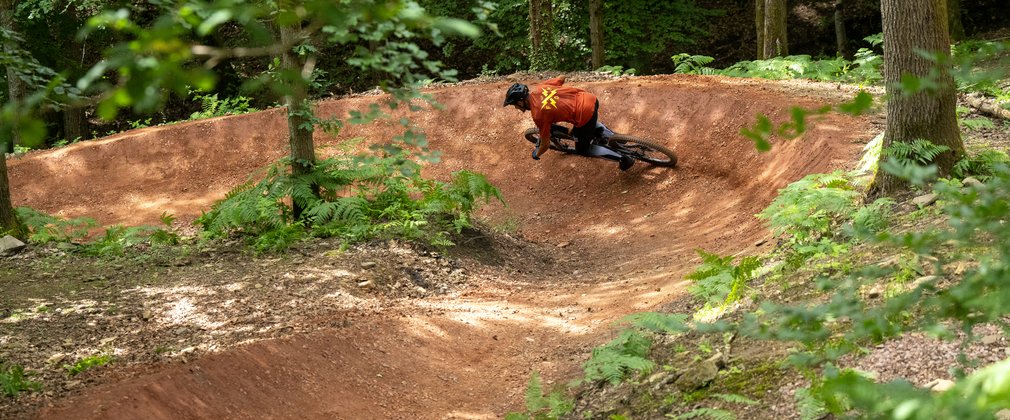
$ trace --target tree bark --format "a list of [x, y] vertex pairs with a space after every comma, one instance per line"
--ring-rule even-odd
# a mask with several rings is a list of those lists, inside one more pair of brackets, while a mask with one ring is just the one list
[[594, 70], [604, 66], [604, 61], [605, 53], [604, 48], [603, 25], [602, 10], [603, 0], [590, 0], [589, 6], [590, 22], [590, 33], [592, 53], [592, 66]]
[[23, 241], [26, 240], [27, 232], [15, 213], [10, 195], [6, 159], [6, 152], [3, 147], [0, 147], [0, 238], [4, 235], [11, 235]]
[[764, 56], [765, 14], [765, 0], [755, 0], [755, 27], [757, 39], [756, 46], [756, 60], [762, 60], [768, 58]]
[[[313, 170], [316, 162], [312, 135], [314, 130], [311, 118], [312, 110], [307, 97], [307, 87], [302, 71], [304, 64], [291, 47], [287, 48], [282, 55], [282, 67], [288, 75], [288, 88], [285, 100], [288, 111], [287, 120], [289, 131], [289, 141], [291, 152], [291, 163], [292, 175], [296, 177], [309, 173]], [[280, 27], [281, 41], [283, 45], [296, 45], [300, 28], [292, 26], [284, 26]], [[300, 220], [305, 209], [304, 205], [296, 200], [291, 200], [294, 220]], [[318, 187], [314, 187], [314, 191], [318, 196]]]
[[[12, 66], [5, 69], [8, 88], [8, 101], [12, 102], [24, 100], [26, 93], [26, 86]], [[12, 0], [0, 0], [0, 24], [3, 28], [13, 32], [17, 32], [16, 21], [14, 15], [14, 7], [16, 3]], [[15, 145], [22, 145], [20, 133], [15, 129], [10, 133], [11, 147]]]
[[843, 8], [844, 2], [843, 0], [836, 0], [834, 6], [834, 20], [836, 40], [836, 52], [837, 56], [849, 59], [851, 58], [848, 50], [848, 41], [845, 26], [845, 20]]
[[83, 139], [87, 132], [87, 120], [85, 116], [85, 108], [82, 106], [72, 105], [66, 105], [63, 109], [64, 137], [68, 143], [71, 143]]
[[[759, 4], [756, 12], [756, 22], [759, 26], [758, 38], [759, 42], [759, 50], [758, 59], [767, 59], [775, 57], [788, 55], [787, 26], [786, 26], [788, 10], [786, 0], [764, 0], [763, 5]], [[760, 4], [762, 0], [757, 0]]]
[[[13, 146], [20, 143], [20, 137], [16, 129], [12, 127], [10, 132], [0, 136], [0, 235], [9, 234], [22, 240], [26, 239], [26, 232], [16, 215], [10, 195], [9, 184], [6, 162], [6, 153], [13, 150]], [[8, 102], [18, 101], [24, 98], [25, 92], [25, 87], [18, 75], [11, 67], [6, 67], [6, 73], [9, 90]], [[0, 0], [0, 26], [11, 31], [15, 30], [14, 9], [14, 0]], [[11, 141], [4, 141], [4, 137], [8, 137]], [[9, 47], [4, 44], [4, 48]]]
[[[930, 140], [933, 144], [948, 146], [951, 150], [940, 155], [934, 160], [940, 177], [948, 176], [956, 163], [964, 154], [964, 147], [956, 120], [956, 93], [953, 79], [945, 64], [940, 64], [919, 55], [917, 51], [926, 51], [949, 58], [949, 31], [944, 0], [926, 0], [915, 2], [903, 0], [882, 0], [881, 4], [884, 39], [884, 76], [888, 99], [886, 107], [886, 127], [883, 142], [884, 151], [895, 142], [909, 142], [919, 139]], [[867, 196], [869, 200], [892, 195], [907, 189], [906, 181], [884, 171], [879, 171], [871, 185]], [[899, 86], [903, 76], [908, 75], [920, 78], [930, 77], [930, 72], [939, 70], [935, 82], [938, 89], [911, 93], [903, 92]], [[883, 163], [888, 158], [882, 153], [878, 163]]]
[[556, 65], [556, 61], [557, 53], [554, 41], [553, 28], [553, 9], [551, 0], [530, 0], [529, 5], [531, 51], [531, 70], [545, 70], [550, 69]]
[[961, 17], [961, 0], [947, 0], [946, 4], [948, 15], [948, 21], [950, 32], [951, 40], [956, 42], [965, 39], [966, 36], [965, 31]]

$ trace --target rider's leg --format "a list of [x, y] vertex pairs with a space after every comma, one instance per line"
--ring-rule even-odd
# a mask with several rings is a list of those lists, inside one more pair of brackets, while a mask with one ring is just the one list
[[619, 162], [619, 167], [622, 171], [626, 170], [632, 166], [634, 160], [628, 156], [624, 156], [610, 148], [596, 144], [595, 140], [601, 138], [603, 128], [597, 125], [598, 119], [599, 102], [597, 99], [593, 115], [587, 123], [581, 126], [572, 129], [572, 134], [576, 139], [576, 151], [580, 154], [587, 156], [597, 157], [601, 157]]
[[576, 151], [580, 154], [587, 155], [596, 138], [598, 138], [598, 130], [597, 126], [599, 106], [599, 101], [597, 100], [595, 104], [594, 113], [586, 124], [573, 128], [571, 132], [572, 136], [576, 138]]

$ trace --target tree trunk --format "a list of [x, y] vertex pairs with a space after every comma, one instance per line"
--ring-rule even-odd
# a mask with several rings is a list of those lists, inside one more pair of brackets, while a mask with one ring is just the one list
[[765, 0], [755, 0], [755, 27], [757, 39], [756, 46], [756, 60], [762, 60], [768, 58], [764, 56], [765, 14]]
[[592, 66], [594, 70], [604, 66], [604, 45], [603, 30], [602, 7], [603, 0], [590, 0], [589, 8], [590, 20], [590, 31], [592, 54]]
[[788, 55], [787, 29], [786, 25], [787, 15], [787, 5], [786, 0], [766, 0], [763, 11], [764, 17], [763, 28], [762, 45], [764, 59], [775, 57]]
[[556, 64], [557, 53], [554, 41], [553, 30], [553, 12], [551, 0], [530, 0], [529, 7], [530, 35], [532, 52], [531, 53], [531, 70], [545, 70], [553, 68]]
[[[291, 165], [292, 173], [295, 177], [309, 173], [313, 170], [316, 160], [314, 151], [313, 136], [314, 127], [311, 122], [312, 109], [307, 97], [307, 88], [305, 80], [302, 74], [303, 64], [291, 46], [298, 44], [297, 38], [300, 29], [293, 26], [281, 26], [280, 31], [282, 44], [288, 46], [282, 56], [282, 67], [288, 75], [288, 87], [285, 99], [288, 111], [287, 119], [289, 131], [289, 142], [291, 150]], [[292, 200], [293, 217], [297, 220], [301, 220], [305, 205], [297, 200]], [[318, 187], [313, 187], [314, 192], [318, 195]]]
[[948, 18], [951, 40], [956, 42], [965, 39], [966, 36], [961, 17], [961, 0], [947, 0], [946, 4], [947, 8]]
[[[918, 51], [937, 53], [949, 58], [949, 40], [948, 23], [945, 11], [945, 0], [928, 0], [913, 2], [902, 0], [882, 0], [881, 4], [884, 39], [884, 76], [888, 99], [886, 109], [886, 128], [883, 141], [884, 151], [895, 142], [909, 142], [919, 139], [930, 140], [933, 144], [948, 146], [951, 150], [940, 155], [934, 161], [941, 177], [949, 175], [954, 165], [964, 154], [964, 147], [957, 124], [955, 111], [956, 101], [954, 81], [946, 66], [941, 64], [936, 81], [938, 89], [908, 94], [900, 90], [900, 81], [904, 74], [926, 79], [937, 67], [936, 63], [919, 55]], [[884, 171], [879, 171], [866, 196], [870, 200], [897, 193], [907, 188], [906, 181]], [[888, 158], [882, 153], [878, 163], [882, 163]]]
[[87, 133], [87, 121], [85, 115], [85, 107], [70, 104], [65, 106], [63, 110], [64, 132], [64, 137], [68, 143], [82, 140]]
[[0, 147], [0, 238], [4, 235], [11, 235], [21, 240], [25, 240], [27, 236], [27, 232], [14, 211], [9, 189], [9, 182], [6, 161], [6, 152], [3, 147]]
[[[11, 67], [6, 67], [6, 78], [8, 86], [8, 102], [22, 101], [26, 95], [26, 88], [24, 83], [17, 72]], [[17, 32], [16, 21], [14, 15], [14, 10], [15, 2], [12, 0], [0, 0], [0, 24], [3, 28], [13, 32]], [[22, 145], [22, 141], [18, 131], [14, 129], [11, 134], [11, 148], [15, 145]]]
[[[22, 240], [26, 239], [26, 232], [17, 217], [14, 211], [10, 193], [6, 162], [6, 153], [13, 150], [13, 145], [21, 143], [17, 130], [11, 127], [11, 131], [0, 136], [0, 235], [9, 234]], [[8, 102], [20, 101], [25, 96], [25, 89], [21, 80], [13, 69], [8, 67], [6, 73], [9, 90]], [[0, 0], [0, 25], [5, 29], [13, 31], [15, 27], [14, 15], [14, 2], [10, 0]], [[11, 141], [5, 141], [8, 137]]]
[[836, 0], [834, 6], [834, 20], [836, 40], [836, 55], [847, 59], [851, 58], [848, 51], [848, 43], [847, 34], [845, 28], [845, 19], [843, 10], [844, 0]]

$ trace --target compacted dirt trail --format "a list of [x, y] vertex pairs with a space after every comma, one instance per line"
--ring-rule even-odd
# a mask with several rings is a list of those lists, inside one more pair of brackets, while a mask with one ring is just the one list
[[[528, 114], [501, 108], [501, 94], [514, 80], [436, 88], [429, 91], [445, 108], [412, 116], [444, 159], [425, 170], [439, 179], [460, 168], [484, 173], [502, 191], [509, 206], [490, 206], [481, 213], [487, 224], [517, 225], [517, 235], [580, 261], [542, 273], [535, 270], [558, 260], [551, 252], [517, 271], [530, 280], [521, 287], [490, 285], [457, 296], [402, 301], [387, 309], [358, 317], [352, 325], [336, 328], [322, 326], [314, 332], [250, 344], [203, 357], [186, 365], [132, 372], [121, 381], [91, 388], [38, 414], [42, 418], [308, 418], [333, 419], [496, 418], [521, 406], [525, 383], [534, 369], [554, 380], [575, 374], [591, 348], [607, 340], [614, 331], [612, 323], [627, 314], [657, 308], [683, 293], [682, 276], [697, 264], [695, 248], [725, 254], [755, 251], [770, 235], [754, 215], [768, 205], [778, 189], [806, 174], [850, 167], [873, 134], [870, 120], [834, 115], [817, 120], [801, 139], [777, 143], [771, 153], [760, 154], [737, 132], [754, 123], [759, 112], [783, 122], [794, 104], [812, 108], [847, 98], [833, 86], [688, 76], [654, 76], [590, 82], [568, 82], [596, 93], [601, 99], [601, 119], [614, 130], [664, 142], [677, 152], [681, 162], [675, 170], [638, 165], [621, 174], [614, 163], [552, 153], [532, 162], [522, 131], [532, 125]], [[268, 111], [136, 131], [13, 160], [9, 168], [15, 204], [65, 216], [90, 216], [106, 224], [153, 224], [165, 210], [188, 222], [255, 170], [286, 153], [286, 130], [281, 110]], [[391, 137], [402, 127], [394, 121], [347, 127], [335, 138], [317, 133], [321, 145], [358, 137], [374, 142]], [[339, 116], [381, 100], [377, 95], [321, 102], [320, 113]]]

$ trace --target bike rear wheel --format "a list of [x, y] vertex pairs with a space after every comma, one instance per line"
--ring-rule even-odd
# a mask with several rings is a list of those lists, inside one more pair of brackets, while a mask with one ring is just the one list
[[[567, 153], [576, 153], [576, 140], [571, 136], [558, 132], [553, 132], [552, 136], [550, 148], [556, 150]], [[524, 132], [525, 138], [535, 145], [540, 137], [539, 128], [530, 128]]]
[[649, 140], [622, 134], [615, 134], [609, 139], [615, 145], [619, 152], [632, 157], [638, 160], [649, 163], [653, 165], [665, 167], [674, 167], [677, 163], [677, 157], [673, 151], [666, 147]]

